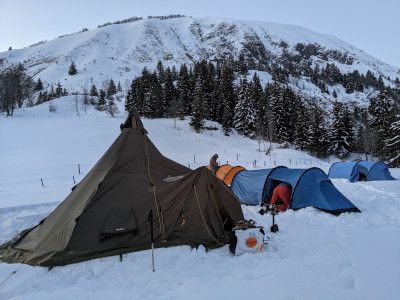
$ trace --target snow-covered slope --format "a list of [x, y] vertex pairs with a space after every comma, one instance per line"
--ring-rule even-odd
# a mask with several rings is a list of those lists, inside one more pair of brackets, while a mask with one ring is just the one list
[[[301, 27], [267, 22], [243, 21], [219, 18], [200, 18], [185, 17], [165, 20], [147, 19], [125, 24], [112, 25], [67, 36], [26, 48], [0, 53], [0, 69], [17, 62], [23, 62], [35, 79], [40, 78], [47, 83], [59, 82], [70, 90], [81, 92], [83, 88], [88, 89], [93, 82], [99, 87], [106, 80], [113, 79], [120, 82], [125, 89], [131, 80], [140, 73], [143, 67], [154, 68], [160, 59], [166, 66], [179, 65], [183, 63], [190, 63], [203, 59], [216, 60], [228, 57], [238, 58], [241, 52], [251, 56], [257, 63], [266, 64], [279, 63], [283, 51], [295, 52], [296, 43], [311, 44], [317, 43], [327, 51], [339, 51], [327, 55], [326, 60], [316, 56], [309, 57], [311, 65], [319, 64], [322, 68], [327, 63], [335, 63], [344, 74], [357, 69], [363, 74], [370, 69], [376, 76], [383, 75], [386, 84], [393, 84], [385, 78], [389, 77], [392, 81], [399, 76], [399, 69], [384, 63], [361, 50], [332, 36], [315, 32]], [[306, 93], [323, 98], [329, 97], [311, 89], [303, 79], [291, 83]], [[349, 95], [343, 94], [344, 100], [364, 100], [370, 91], [362, 95], [353, 94]], [[68, 76], [67, 71], [72, 61], [76, 63], [79, 73], [75, 76]], [[347, 55], [353, 62], [348, 65], [336, 57], [338, 53]]]
[[[400, 292], [398, 281], [400, 277], [400, 181], [350, 183], [345, 180], [335, 180], [334, 184], [363, 211], [359, 214], [343, 214], [337, 217], [309, 208], [297, 211], [289, 211], [276, 217], [280, 230], [276, 235], [269, 234], [269, 245], [264, 253], [231, 257], [227, 246], [206, 252], [203, 248], [175, 247], [155, 250], [156, 273], [151, 272], [151, 255], [149, 251], [129, 253], [121, 263], [117, 256], [51, 269], [0, 263], [0, 299], [168, 299], [361, 299], [397, 299]], [[84, 176], [119, 134], [119, 125], [125, 117], [112, 118], [89, 107], [85, 110], [81, 102], [78, 103], [78, 117], [74, 95], [52, 101], [57, 113], [48, 112], [48, 102], [35, 107], [18, 110], [13, 118], [0, 117], [0, 138], [2, 142], [0, 160], [0, 243], [12, 237], [19, 231], [40, 221], [62, 201], [73, 185], [73, 175], [77, 181]], [[192, 168], [206, 164], [212, 154], [219, 153], [221, 161], [253, 168], [253, 161], [257, 160], [256, 168], [278, 165], [301, 167], [317, 166], [327, 170], [331, 162], [318, 160], [302, 152], [291, 149], [274, 149], [270, 157], [259, 151], [257, 142], [234, 134], [228, 138], [219, 131], [208, 131], [202, 135], [193, 132], [186, 121], [178, 121], [175, 129], [173, 119], [144, 119], [144, 125], [148, 129], [150, 137], [163, 154]], [[271, 217], [257, 214], [258, 208], [242, 206], [245, 216], [253, 219], [268, 229], [271, 224]], [[393, 176], [400, 178], [400, 169], [392, 169]], [[78, 174], [78, 162], [83, 174]], [[44, 179], [44, 187], [41, 186], [40, 178]]]

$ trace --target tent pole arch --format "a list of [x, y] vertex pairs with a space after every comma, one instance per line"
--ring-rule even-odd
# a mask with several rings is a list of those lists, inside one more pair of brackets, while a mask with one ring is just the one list
[[[230, 186], [232, 183], [235, 176], [240, 172], [246, 170], [244, 167], [240, 166], [234, 166], [226, 173], [223, 179], [224, 184], [227, 184], [225, 185]], [[232, 178], [229, 177], [232, 176]], [[233, 172], [233, 176], [232, 174]]]

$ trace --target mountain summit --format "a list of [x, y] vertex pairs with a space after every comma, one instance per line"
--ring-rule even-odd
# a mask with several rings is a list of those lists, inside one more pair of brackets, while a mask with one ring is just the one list
[[[191, 64], [200, 60], [218, 61], [228, 59], [245, 60], [250, 68], [265, 73], [264, 81], [269, 81], [273, 67], [279, 67], [289, 74], [289, 83], [297, 90], [317, 98], [329, 99], [334, 89], [342, 100], [355, 100], [364, 101], [372, 96], [374, 90], [367, 90], [362, 93], [344, 93], [346, 87], [328, 85], [327, 89], [328, 93], [323, 93], [307, 80], [308, 70], [323, 69], [329, 64], [334, 64], [343, 75], [356, 71], [363, 75], [369, 70], [377, 78], [381, 76], [385, 85], [394, 86], [395, 79], [400, 76], [400, 69], [385, 63], [357, 48], [333, 36], [319, 33], [298, 26], [256, 21], [244, 21], [221, 18], [206, 18], [176, 17], [167, 19], [155, 18], [144, 19], [132, 18], [126, 23], [121, 22], [107, 23], [94, 30], [84, 30], [78, 33], [62, 36], [54, 40], [37, 43], [26, 48], [8, 51], [0, 53], [0, 71], [11, 64], [22, 63], [35, 80], [39, 78], [49, 84], [59, 82], [69, 90], [78, 92], [94, 83], [99, 86], [106, 80], [113, 79], [121, 84], [125, 90], [131, 80], [141, 72], [144, 67], [151, 69], [156, 67], [158, 61], [162, 61], [165, 66], [178, 66], [183, 63]], [[71, 62], [75, 64], [78, 72], [75, 76], [69, 76], [68, 72]]]

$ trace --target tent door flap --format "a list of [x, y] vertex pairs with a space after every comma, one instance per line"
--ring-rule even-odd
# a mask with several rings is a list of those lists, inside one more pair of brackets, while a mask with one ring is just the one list
[[137, 219], [133, 209], [132, 208], [128, 209], [110, 209], [103, 224], [99, 237], [100, 241], [110, 237], [117, 236], [129, 233], [135, 235], [139, 233], [139, 231], [137, 223]]

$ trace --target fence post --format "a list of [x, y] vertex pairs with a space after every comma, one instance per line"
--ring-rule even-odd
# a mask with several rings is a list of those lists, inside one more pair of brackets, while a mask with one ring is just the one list
[[78, 174], [81, 174], [80, 164], [78, 162]]
[[73, 177], [73, 182], [75, 185], [76, 182], [74, 176]]
[[41, 179], [41, 183], [42, 187], [44, 187], [44, 183], [42, 177]]

